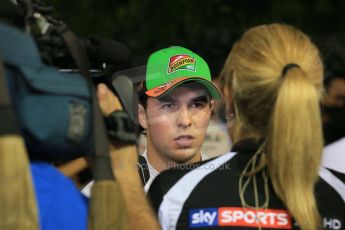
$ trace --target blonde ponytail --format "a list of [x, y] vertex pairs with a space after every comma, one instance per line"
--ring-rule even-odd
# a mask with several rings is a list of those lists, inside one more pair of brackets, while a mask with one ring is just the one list
[[302, 229], [320, 229], [320, 217], [318, 212], [314, 195], [314, 186], [318, 178], [318, 174], [322, 148], [323, 144], [322, 139], [320, 111], [318, 101], [318, 93], [314, 86], [301, 68], [291, 68], [283, 77], [272, 114], [269, 126], [267, 148], [268, 152], [267, 157], [268, 163], [268, 167], [274, 188], [278, 196], [280, 197]]
[[[242, 138], [249, 132], [258, 134], [266, 139], [266, 146], [265, 150], [268, 169], [275, 192], [281, 199], [301, 228], [307, 230], [320, 228], [320, 216], [317, 209], [314, 193], [314, 185], [318, 178], [318, 172], [323, 144], [319, 103], [322, 92], [323, 67], [318, 50], [306, 35], [300, 31], [290, 26], [279, 24], [269, 24], [255, 27], [247, 31], [234, 46], [226, 62], [221, 76], [226, 88], [231, 93], [236, 110], [236, 119], [239, 123], [240, 128], [244, 134]], [[293, 68], [283, 68], [290, 64]]]

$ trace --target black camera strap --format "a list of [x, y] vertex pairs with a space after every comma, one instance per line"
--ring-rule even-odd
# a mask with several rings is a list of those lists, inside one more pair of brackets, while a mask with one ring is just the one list
[[59, 31], [63, 38], [65, 43], [66, 44], [71, 55], [82, 75], [87, 77], [88, 80], [91, 81], [91, 76], [89, 70], [90, 70], [90, 66], [88, 58], [85, 50], [77, 36], [64, 24], [62, 23], [58, 26], [55, 28]]
[[89, 229], [106, 229], [114, 226], [120, 229], [127, 225], [124, 207], [124, 202], [120, 188], [115, 179], [112, 169], [108, 141], [104, 120], [99, 107], [95, 90], [91, 81], [91, 77], [89, 73], [89, 67], [85, 52], [76, 37], [72, 32], [65, 32], [63, 36], [70, 49], [71, 54], [87, 81], [88, 82], [92, 97], [93, 126], [95, 146], [95, 153], [93, 161], [93, 171], [95, 183], [92, 189], [92, 194], [90, 202], [89, 219]]
[[113, 174], [110, 156], [109, 154], [108, 139], [105, 126], [101, 112], [99, 108], [96, 93], [91, 81], [91, 77], [89, 71], [89, 62], [85, 50], [80, 43], [79, 40], [72, 31], [71, 32], [65, 24], [61, 24], [61, 25], [58, 29], [61, 33], [68, 48], [80, 71], [87, 81], [91, 92], [92, 98], [92, 114], [93, 128], [95, 147], [95, 152], [93, 164], [93, 172], [95, 180], [113, 180], [115, 179]]
[[2, 135], [15, 134], [19, 135], [20, 134], [18, 125], [17, 125], [16, 121], [16, 117], [13, 108], [12, 108], [8, 89], [8, 85], [6, 79], [6, 78], [3, 61], [0, 58], [0, 120], [2, 124], [1, 123], [0, 130], [0, 136]]

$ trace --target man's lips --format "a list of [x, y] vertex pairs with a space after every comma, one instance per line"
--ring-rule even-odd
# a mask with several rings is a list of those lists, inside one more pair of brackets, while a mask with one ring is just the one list
[[175, 142], [178, 146], [183, 148], [188, 147], [192, 144], [194, 137], [190, 135], [181, 135], [174, 139]]

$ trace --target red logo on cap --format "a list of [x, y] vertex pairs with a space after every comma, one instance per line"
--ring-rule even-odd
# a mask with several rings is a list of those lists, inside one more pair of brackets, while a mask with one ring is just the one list
[[170, 73], [174, 72], [178, 70], [186, 70], [195, 71], [195, 69], [196, 59], [192, 57], [189, 55], [176, 55], [171, 57], [170, 56], [168, 67], [168, 73]]

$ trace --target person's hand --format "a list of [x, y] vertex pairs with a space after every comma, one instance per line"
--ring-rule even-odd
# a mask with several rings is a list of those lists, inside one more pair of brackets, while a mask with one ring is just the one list
[[112, 112], [123, 109], [120, 101], [117, 96], [114, 95], [108, 88], [105, 84], [101, 83], [97, 85], [97, 92], [98, 100], [101, 111], [104, 116], [109, 116]]
[[[158, 221], [154, 214], [146, 197], [143, 188], [137, 167], [138, 157], [136, 145], [132, 144], [130, 145], [126, 145], [118, 140], [110, 140], [110, 154], [112, 162], [113, 170], [116, 180], [120, 186], [124, 199], [126, 207], [123, 207], [123, 211], [127, 211], [129, 229], [139, 229], [143, 226], [148, 226], [149, 229], [159, 230], [160, 229]], [[118, 98], [103, 84], [98, 84], [97, 91], [99, 105], [104, 116], [109, 116], [112, 112], [123, 109]], [[139, 215], [141, 218], [137, 219]]]
[[[137, 170], [137, 165], [138, 159], [136, 145], [129, 145], [125, 144], [118, 140], [113, 139], [108, 141], [110, 142], [109, 148], [113, 166], [114, 172], [118, 178], [118, 174], [130, 170]], [[108, 88], [105, 84], [102, 83], [97, 86], [97, 92], [98, 100], [101, 111], [104, 116], [108, 116], [115, 111], [122, 110], [122, 106], [120, 101], [118, 97], [110, 90]]]

